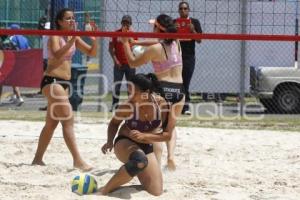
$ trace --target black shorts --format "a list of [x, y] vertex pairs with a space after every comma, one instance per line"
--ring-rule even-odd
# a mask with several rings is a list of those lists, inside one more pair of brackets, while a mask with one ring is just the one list
[[162, 89], [163, 94], [161, 94], [168, 103], [169, 101], [172, 105], [173, 104], [180, 102], [183, 99], [185, 95], [185, 91], [182, 83], [175, 83], [163, 81], [160, 81], [160, 85]]
[[131, 141], [138, 145], [143, 151], [146, 155], [152, 153], [153, 151], [153, 145], [151, 144], [138, 143], [131, 139], [127, 137], [122, 135], [118, 135], [116, 139], [114, 141], [114, 147], [118, 141], [124, 139], [126, 139]]
[[54, 83], [60, 84], [65, 90], [70, 87], [70, 82], [69, 80], [65, 80], [60, 78], [53, 77], [45, 75], [42, 80], [40, 86], [41, 90], [47, 85]]

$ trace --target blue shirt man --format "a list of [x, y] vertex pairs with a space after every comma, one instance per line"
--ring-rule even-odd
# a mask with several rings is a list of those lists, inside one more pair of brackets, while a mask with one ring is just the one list
[[[27, 38], [22, 35], [13, 35], [15, 36], [11, 36], [10, 39], [18, 48], [18, 50], [30, 49], [29, 43]], [[10, 27], [10, 29], [15, 30], [20, 29], [20, 26], [17, 24], [11, 24]]]

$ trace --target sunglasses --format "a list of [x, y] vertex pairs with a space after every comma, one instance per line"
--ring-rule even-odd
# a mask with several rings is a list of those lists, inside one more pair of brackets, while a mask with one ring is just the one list
[[190, 8], [186, 7], [180, 7], [179, 10], [188, 10]]

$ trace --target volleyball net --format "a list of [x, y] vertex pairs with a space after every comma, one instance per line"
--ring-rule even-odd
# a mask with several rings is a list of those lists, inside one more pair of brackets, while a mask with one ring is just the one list
[[[209, 101], [211, 96], [212, 100], [223, 100], [222, 95], [229, 96], [233, 95], [238, 96], [243, 92], [246, 96], [250, 96], [252, 81], [250, 77], [252, 68], [269, 67], [295, 67], [298, 59], [298, 43], [300, 39], [298, 35], [299, 1], [295, 0], [258, 0], [238, 1], [226, 0], [222, 1], [214, 0], [189, 0], [190, 16], [200, 21], [203, 34], [180, 33], [172, 34], [163, 34], [153, 33], [153, 26], [149, 23], [149, 19], [154, 19], [161, 13], [169, 15], [174, 19], [179, 18], [179, 5], [181, 1], [175, 0], [106, 0], [99, 1], [93, 0], [86, 1], [74, 0], [65, 1], [61, 0], [52, 1], [32, 0], [28, 1], [0, 1], [0, 7], [2, 11], [0, 21], [0, 34], [9, 36], [20, 34], [29, 38], [31, 49], [42, 49], [42, 35], [76, 35], [81, 36], [88, 42], [88, 36], [96, 36], [100, 38], [99, 55], [95, 58], [89, 58], [77, 52], [73, 59], [73, 66], [77, 74], [86, 73], [86, 77], [83, 92], [86, 99], [92, 99], [88, 102], [98, 102], [98, 96], [113, 91], [114, 63], [108, 51], [111, 38], [124, 37], [134, 37], [140, 40], [152, 38], [201, 39], [201, 43], [196, 45], [195, 54], [196, 60], [195, 69], [190, 86], [191, 94], [202, 94], [202, 100]], [[58, 10], [64, 7], [68, 7], [74, 9], [75, 16], [78, 27], [77, 31], [66, 32], [53, 30], [41, 30], [40, 25], [49, 21], [52, 26], [54, 17]], [[121, 26], [121, 20], [124, 15], [131, 15], [133, 33], [116, 32]], [[147, 64], [137, 70], [137, 73], [153, 72], [151, 64]], [[11, 24], [18, 24], [21, 29], [12, 29]], [[99, 30], [93, 31], [89, 27], [97, 26]], [[270, 102], [274, 108], [278, 106], [276, 102]], [[86, 108], [94, 111], [93, 106]], [[126, 86], [122, 86], [122, 90], [126, 90]], [[195, 102], [202, 101], [196, 98]], [[294, 96], [298, 97], [298, 92]], [[111, 101], [110, 96], [107, 101]]]

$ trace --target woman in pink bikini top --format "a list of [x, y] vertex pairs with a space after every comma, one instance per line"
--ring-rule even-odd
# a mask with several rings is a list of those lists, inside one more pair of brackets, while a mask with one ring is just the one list
[[[130, 67], [139, 67], [149, 62], [152, 62], [154, 72], [160, 82], [161, 89], [160, 95], [164, 97], [171, 105], [171, 111], [168, 118], [169, 123], [167, 129], [173, 131], [175, 127], [177, 117], [181, 115], [181, 113], [185, 100], [184, 90], [182, 76], [182, 61], [180, 43], [176, 40], [167, 38], [160, 41], [160, 42], [147, 47], [143, 53], [136, 57], [133, 54], [129, 42], [130, 40], [127, 38], [123, 38], [122, 41], [123, 41], [125, 53]], [[164, 14], [160, 14], [154, 22], [154, 32], [159, 33], [176, 33], [177, 29], [175, 23], [171, 17]], [[176, 134], [174, 130], [172, 139], [168, 143], [167, 147], [169, 148], [168, 161], [168, 168], [172, 170], [175, 169], [174, 156], [174, 151], [176, 139]]]
[[167, 60], [159, 61], [152, 61], [153, 67], [155, 73], [161, 73], [171, 69], [171, 68], [182, 65], [182, 58], [180, 46], [177, 42], [178, 41], [171, 41], [173, 42], [169, 45], [164, 44], [164, 42], [160, 42], [164, 51], [164, 52], [166, 59]]
[[[91, 38], [91, 45], [86, 44], [79, 36], [50, 36], [48, 42], [48, 65], [41, 83], [41, 90], [47, 99], [48, 103], [47, 106], [46, 123], [40, 134], [39, 142], [35, 156], [31, 164], [40, 165], [44, 165], [43, 156], [52, 137], [53, 133], [59, 122], [62, 124], [63, 134], [67, 145], [73, 157], [73, 166], [84, 171], [91, 169], [91, 166], [86, 163], [81, 156], [77, 147], [73, 130], [73, 122], [74, 122], [72, 109], [68, 97], [68, 89], [71, 86], [69, 81], [71, 77], [71, 66], [72, 58], [77, 47], [82, 52], [90, 56], [96, 56], [97, 52], [98, 42], [95, 38]], [[76, 29], [75, 23], [74, 12], [67, 8], [66, 8], [59, 11], [55, 20], [56, 29], [63, 31], [70, 31]]]
[[[64, 55], [61, 59], [64, 61], [71, 61], [73, 56], [74, 55], [76, 50], [76, 47], [75, 42], [71, 47]], [[67, 42], [65, 41], [67, 41], [67, 37], [60, 37], [59, 40], [59, 47], [62, 48], [65, 46], [66, 46]], [[48, 59], [55, 59], [53, 54], [51, 50], [51, 48], [50, 50], [48, 45]]]

